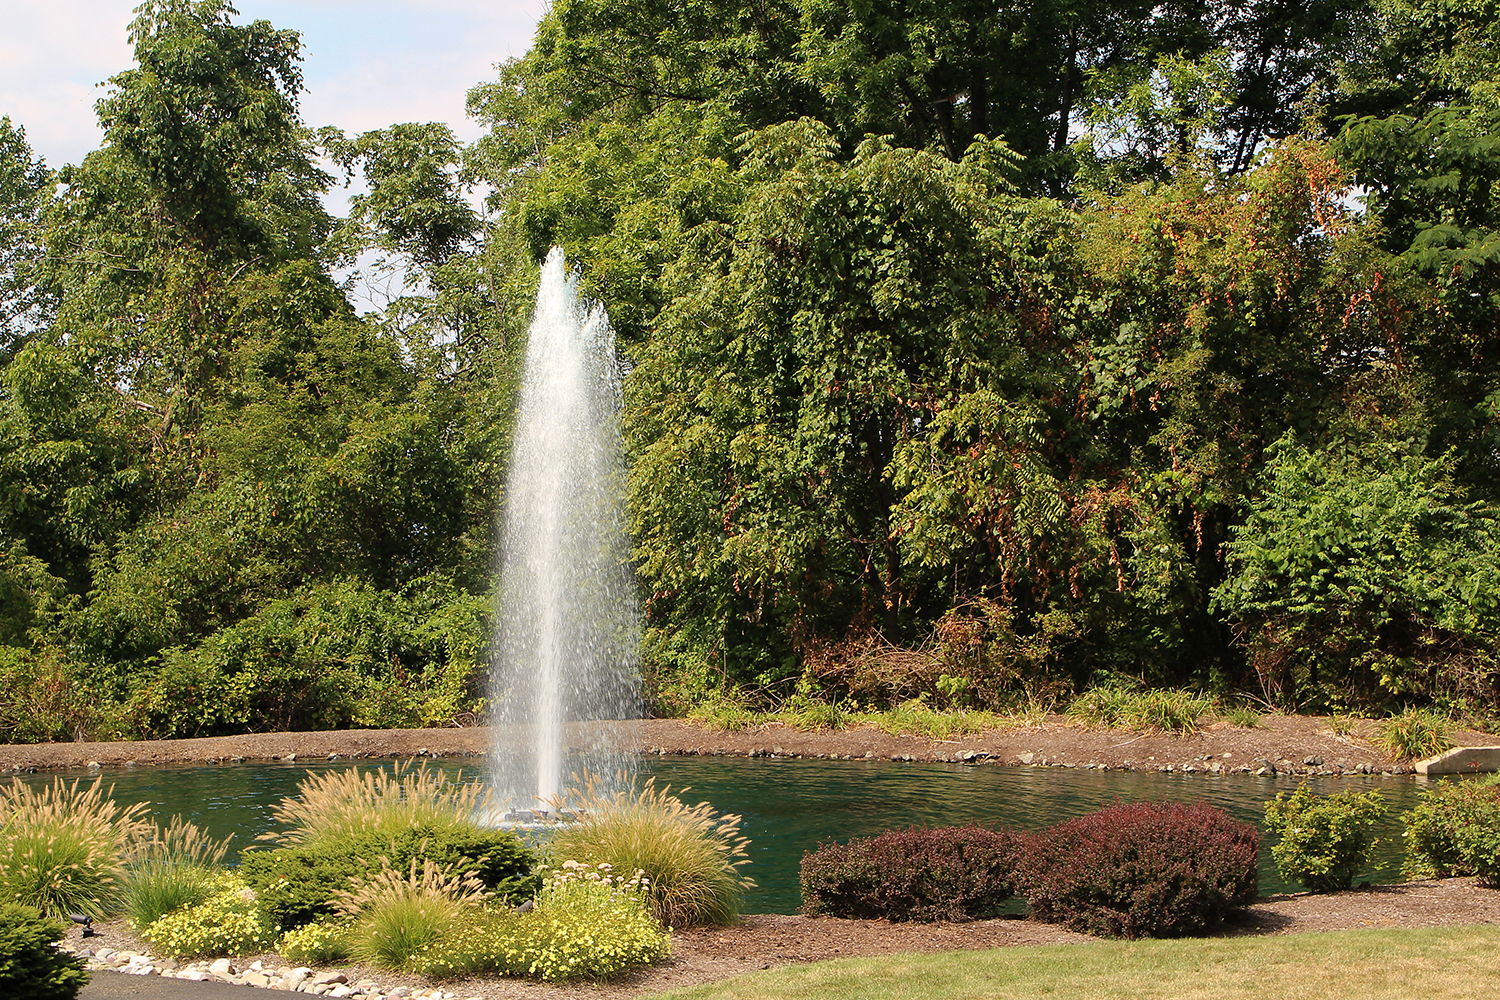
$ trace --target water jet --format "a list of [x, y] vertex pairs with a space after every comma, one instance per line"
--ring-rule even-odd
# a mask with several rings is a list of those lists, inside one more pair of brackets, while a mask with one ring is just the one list
[[624, 472], [619, 430], [621, 382], [614, 334], [603, 306], [584, 298], [560, 248], [554, 247], [543, 264], [528, 339], [512, 450], [503, 493], [491, 697], [498, 739], [494, 754], [496, 791], [516, 811], [545, 810], [568, 792], [568, 774], [614, 775], [633, 772], [632, 742], [617, 721], [638, 717], [640, 701], [636, 611], [623, 510]]

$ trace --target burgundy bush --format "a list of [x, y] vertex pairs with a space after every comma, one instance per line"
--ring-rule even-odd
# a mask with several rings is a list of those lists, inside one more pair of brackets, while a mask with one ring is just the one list
[[997, 915], [1003, 902], [1013, 895], [1011, 872], [1016, 835], [970, 826], [895, 831], [842, 844], [826, 844], [804, 855], [800, 868], [804, 915], [850, 918], [884, 918], [894, 921], [977, 920]]
[[1017, 890], [1027, 899], [1032, 917], [1062, 924], [1074, 930], [1113, 937], [1165, 937], [1196, 933], [1218, 926], [1231, 909], [1251, 903], [1257, 895], [1257, 831], [1253, 825], [1232, 819], [1225, 811], [1203, 804], [1162, 803], [1119, 804], [1060, 824], [1027, 838], [1017, 849], [1015, 867]]

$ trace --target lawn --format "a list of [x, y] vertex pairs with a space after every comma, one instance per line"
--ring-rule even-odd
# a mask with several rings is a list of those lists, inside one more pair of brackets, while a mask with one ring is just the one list
[[1500, 927], [1485, 925], [1416, 929], [1379, 929], [1258, 937], [1087, 943], [830, 961], [757, 973], [661, 995], [672, 1000], [867, 1000], [963, 1000], [967, 998], [1048, 998], [1052, 1000], [1095, 998], [1198, 1000], [1345, 1000], [1393, 1000], [1488, 997], [1500, 988]]

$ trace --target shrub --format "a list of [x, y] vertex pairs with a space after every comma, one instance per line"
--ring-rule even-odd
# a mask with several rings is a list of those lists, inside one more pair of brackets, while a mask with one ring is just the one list
[[670, 937], [651, 913], [648, 884], [638, 875], [629, 879], [614, 876], [612, 868], [572, 864], [548, 873], [534, 910], [528, 913], [490, 912], [483, 919], [458, 925], [414, 962], [413, 971], [429, 976], [446, 977], [490, 972], [554, 981], [582, 977], [604, 979], [663, 958], [669, 953]]
[[1374, 741], [1382, 750], [1399, 759], [1406, 760], [1431, 757], [1451, 747], [1451, 722], [1441, 715], [1428, 709], [1414, 709], [1382, 721]]
[[1322, 892], [1349, 888], [1354, 877], [1367, 862], [1376, 843], [1375, 826], [1386, 810], [1382, 796], [1377, 792], [1358, 793], [1351, 791], [1316, 797], [1304, 783], [1292, 794], [1282, 793], [1265, 805], [1266, 829], [1281, 836], [1270, 852], [1283, 879], [1298, 882], [1311, 891]]
[[1059, 824], [1026, 839], [1016, 851], [1015, 879], [1035, 918], [1060, 923], [1074, 930], [1114, 937], [1165, 937], [1196, 933], [1219, 926], [1231, 908], [1247, 905], [1256, 897], [1258, 833], [1252, 825], [1235, 820], [1222, 810], [1207, 805], [1164, 802], [1120, 804]]
[[1431, 878], [1478, 874], [1471, 860], [1466, 858], [1459, 837], [1460, 830], [1470, 826], [1500, 828], [1500, 778], [1490, 777], [1485, 779], [1441, 781], [1422, 791], [1417, 805], [1401, 815], [1406, 851], [1403, 873], [1412, 878]]
[[81, 790], [77, 779], [70, 784], [58, 778], [50, 785], [34, 788], [17, 780], [0, 787], [0, 902], [15, 902], [34, 907], [54, 918], [77, 912], [97, 918], [105, 917], [117, 903], [127, 846], [142, 835], [144, 802], [121, 808], [104, 791], [99, 780]]
[[604, 797], [589, 792], [574, 806], [581, 820], [557, 831], [546, 848], [555, 868], [568, 860], [595, 866], [605, 862], [618, 872], [643, 871], [649, 882], [648, 896], [653, 916], [669, 927], [682, 928], [704, 924], [727, 924], [736, 920], [744, 891], [755, 884], [738, 870], [747, 862], [747, 840], [739, 834], [739, 815], [718, 815], [706, 801], [690, 808], [665, 788], [658, 790], [650, 780], [641, 790]]
[[139, 931], [170, 912], [206, 902], [215, 892], [215, 870], [226, 854], [231, 837], [218, 841], [208, 837], [193, 824], [174, 815], [165, 829], [152, 825], [151, 836], [132, 846], [121, 894], [122, 908], [132, 929]]
[[81, 959], [58, 949], [54, 944], [63, 938], [65, 930], [62, 924], [43, 916], [36, 908], [14, 903], [0, 903], [0, 983], [5, 984], [5, 996], [10, 1000], [69, 1000], [76, 997], [89, 978]]
[[490, 811], [490, 791], [479, 782], [465, 782], [424, 764], [414, 769], [399, 761], [391, 769], [362, 770], [357, 768], [311, 776], [299, 784], [299, 796], [285, 799], [272, 810], [274, 818], [289, 828], [264, 837], [287, 846], [375, 834], [395, 834], [414, 827], [473, 827], [473, 817]]
[[255, 954], [268, 950], [276, 940], [277, 929], [266, 921], [256, 905], [254, 894], [235, 873], [221, 873], [214, 876], [216, 892], [203, 903], [179, 909], [156, 920], [141, 931], [141, 937], [168, 955], [175, 957], [207, 957]]
[[535, 854], [513, 831], [482, 828], [471, 823], [451, 826], [418, 825], [391, 833], [373, 831], [334, 840], [325, 839], [277, 850], [245, 852], [240, 861], [240, 872], [257, 894], [266, 915], [284, 929], [296, 927], [333, 914], [335, 893], [348, 888], [350, 879], [380, 868], [382, 857], [388, 866], [399, 871], [423, 860], [473, 876], [491, 893], [503, 899], [531, 897], [541, 882], [533, 873]]
[[842, 844], [826, 844], [804, 855], [800, 868], [804, 915], [901, 921], [972, 920], [994, 917], [1013, 892], [1011, 874], [1015, 835], [971, 826], [891, 832]]
[[348, 959], [351, 953], [349, 941], [350, 929], [346, 923], [328, 920], [303, 925], [284, 932], [276, 945], [278, 953], [293, 962], [308, 965], [328, 965]]
[[487, 895], [479, 882], [438, 866], [428, 859], [419, 868], [414, 859], [404, 873], [387, 868], [368, 879], [358, 878], [337, 895], [338, 914], [354, 922], [349, 938], [350, 952], [358, 961], [388, 970], [410, 970], [419, 957], [460, 923], [466, 912], [477, 909]]

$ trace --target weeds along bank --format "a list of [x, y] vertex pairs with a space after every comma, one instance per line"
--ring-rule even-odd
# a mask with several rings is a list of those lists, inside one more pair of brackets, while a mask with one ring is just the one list
[[[480, 789], [428, 769], [400, 768], [313, 777], [274, 811], [282, 828], [227, 870], [224, 847], [178, 819], [161, 826], [112, 801], [100, 784], [9, 785], [0, 796], [0, 962], [71, 990], [84, 959], [51, 949], [69, 915], [121, 922], [144, 946], [128, 963], [134, 970], [293, 988], [352, 989], [336, 973], [310, 971], [350, 963], [392, 976], [421, 975], [440, 981], [475, 976], [604, 980], [668, 956], [672, 929], [734, 922], [749, 881], [738, 817], [718, 815], [654, 787], [574, 802], [580, 821], [541, 841], [475, 822], [488, 805]], [[803, 912], [810, 916], [921, 921], [986, 919], [1014, 896], [1025, 900], [1032, 918], [1107, 937], [1160, 937], [1208, 933], [1256, 897], [1257, 829], [1205, 804], [1124, 803], [1041, 830], [915, 829], [822, 846], [802, 859]], [[1349, 887], [1368, 859], [1373, 822], [1384, 808], [1378, 793], [1315, 796], [1303, 788], [1265, 804], [1272, 851], [1283, 877], [1318, 892]], [[1500, 887], [1500, 778], [1436, 783], [1404, 817], [1408, 873], [1416, 877], [1472, 875]]]

